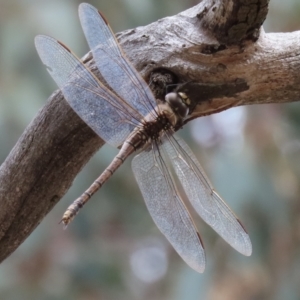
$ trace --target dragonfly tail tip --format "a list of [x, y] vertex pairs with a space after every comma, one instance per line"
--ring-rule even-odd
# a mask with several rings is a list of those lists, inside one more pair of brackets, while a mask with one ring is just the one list
[[60, 219], [62, 220], [58, 223], [63, 225], [63, 229], [66, 230], [68, 226], [68, 221], [67, 223], [64, 219]]

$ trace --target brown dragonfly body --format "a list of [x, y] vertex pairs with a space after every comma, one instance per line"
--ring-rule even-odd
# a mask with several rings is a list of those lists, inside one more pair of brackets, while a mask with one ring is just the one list
[[203, 272], [205, 267], [205, 252], [198, 232], [192, 218], [179, 193], [169, 167], [173, 168], [182, 186], [187, 197], [198, 214], [208, 224], [226, 241], [239, 252], [247, 256], [251, 254], [252, 248], [249, 236], [236, 216], [216, 192], [193, 153], [186, 143], [175, 135], [174, 131], [182, 126], [189, 112], [191, 102], [185, 94], [168, 93], [163, 102], [155, 99], [149, 87], [125, 56], [107, 22], [95, 8], [88, 4], [81, 4], [79, 8], [79, 16], [84, 33], [91, 49], [98, 69], [108, 85], [109, 89], [95, 77], [92, 73], [66, 46], [54, 39], [46, 36], [36, 36], [35, 43], [40, 57], [71, 107], [105, 142], [121, 150], [96, 181], [77, 199], [69, 207], [63, 216], [62, 223], [67, 227], [79, 210], [91, 197], [112, 175], [135, 150], [140, 152], [132, 159], [132, 169], [145, 201], [147, 207], [155, 223], [186, 263], [198, 272]]
[[188, 111], [188, 109], [185, 103], [190, 101], [186, 98], [182, 97], [178, 94], [170, 93], [166, 99], [168, 104], [160, 104], [155, 108], [153, 112], [149, 113], [141, 122], [142, 125], [135, 128], [129, 136], [124, 142], [117, 156], [112, 161], [110, 164], [85, 192], [68, 207], [61, 220], [66, 228], [83, 206], [103, 185], [134, 151], [137, 151], [147, 147], [153, 140], [159, 141], [160, 137], [165, 131], [175, 127], [182, 122], [183, 116], [179, 114], [175, 114], [172, 107], [176, 108], [180, 107], [185, 116]]

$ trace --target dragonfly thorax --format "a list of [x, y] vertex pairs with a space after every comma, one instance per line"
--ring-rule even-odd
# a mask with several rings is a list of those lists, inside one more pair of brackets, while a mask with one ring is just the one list
[[173, 111], [168, 104], [164, 103], [162, 104], [158, 104], [152, 112], [150, 113], [143, 119], [142, 124], [142, 130], [141, 128], [142, 133], [146, 138], [147, 139], [152, 140], [156, 140], [160, 138], [163, 132], [169, 129], [174, 127], [177, 123], [178, 118], [176, 116]]
[[165, 103], [160, 103], [155, 107], [154, 112], [149, 113], [143, 120], [143, 127], [142, 132], [148, 139], [152, 140], [156, 140], [160, 138], [164, 131], [166, 131], [171, 128], [175, 128], [181, 123], [188, 113], [189, 109], [184, 100], [179, 94], [175, 93], [168, 93], [165, 98]]

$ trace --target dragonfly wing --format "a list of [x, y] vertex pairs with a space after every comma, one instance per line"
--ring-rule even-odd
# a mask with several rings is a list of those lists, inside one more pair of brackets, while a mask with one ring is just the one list
[[116, 39], [109, 25], [97, 9], [89, 4], [83, 3], [79, 6], [79, 16], [84, 33], [90, 48], [92, 51], [94, 59], [99, 70], [105, 80], [108, 84], [117, 94], [131, 105], [137, 111], [144, 116], [148, 114], [156, 105], [156, 101], [149, 87], [134, 67], [130, 63], [125, 56]]
[[164, 138], [169, 140], [163, 143], [163, 145], [170, 158], [177, 175], [180, 180], [189, 199], [195, 209], [204, 221], [208, 224], [227, 242], [234, 248], [241, 253], [247, 256], [251, 255], [252, 247], [250, 239], [248, 234], [234, 213], [214, 190], [198, 161], [186, 143], [177, 137], [171, 136]]
[[130, 106], [104, 86], [84, 65], [71, 51], [55, 39], [45, 36], [37, 36], [35, 40], [35, 44], [40, 57], [42, 61], [47, 67], [49, 73], [58, 85], [67, 101], [77, 114], [102, 138], [108, 143], [114, 146], [119, 146], [125, 139], [138, 123], [142, 116], [136, 113]]
[[177, 192], [174, 183], [162, 157], [159, 148], [155, 147], [153, 150], [145, 151], [134, 157], [132, 163], [132, 167], [134, 174], [144, 198], [148, 209], [154, 221], [159, 229], [167, 238], [174, 248], [187, 264], [199, 272], [203, 272], [205, 267], [205, 255], [202, 243], [199, 235], [196, 229], [192, 219], [188, 211]]

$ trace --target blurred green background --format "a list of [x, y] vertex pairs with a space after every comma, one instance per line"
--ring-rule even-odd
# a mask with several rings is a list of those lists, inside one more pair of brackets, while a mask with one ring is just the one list
[[[68, 193], [30, 236], [0, 267], [0, 299], [10, 300], [21, 299], [41, 300], [64, 299], [120, 299], [124, 300], [145, 299], [205, 300], [266, 299], [291, 300], [300, 299], [300, 166], [300, 103], [281, 105], [266, 105], [238, 108], [191, 122], [181, 133], [192, 148], [217, 190], [239, 216], [251, 236], [253, 247], [253, 256], [244, 257], [231, 248], [207, 226], [195, 218], [205, 244], [207, 256], [207, 268], [203, 274], [196, 273], [183, 262], [154, 225], [148, 213], [130, 168], [129, 160], [83, 210], [65, 232], [58, 223], [66, 207], [89, 186], [107, 165], [116, 152], [107, 145], [95, 156], [77, 177]], [[56, 87], [36, 53], [33, 40], [37, 34], [46, 34], [61, 40], [80, 56], [84, 55], [88, 50], [77, 16], [78, 1], [63, 0], [45, 1], [0, 0], [0, 161], [3, 162], [25, 128], [34, 117]], [[147, 24], [163, 17], [175, 14], [194, 5], [198, 1], [178, 0], [103, 0], [90, 2], [104, 13], [115, 32]], [[264, 26], [267, 32], [300, 30], [300, 5], [298, 0], [279, 1], [271, 0], [269, 14]]]

